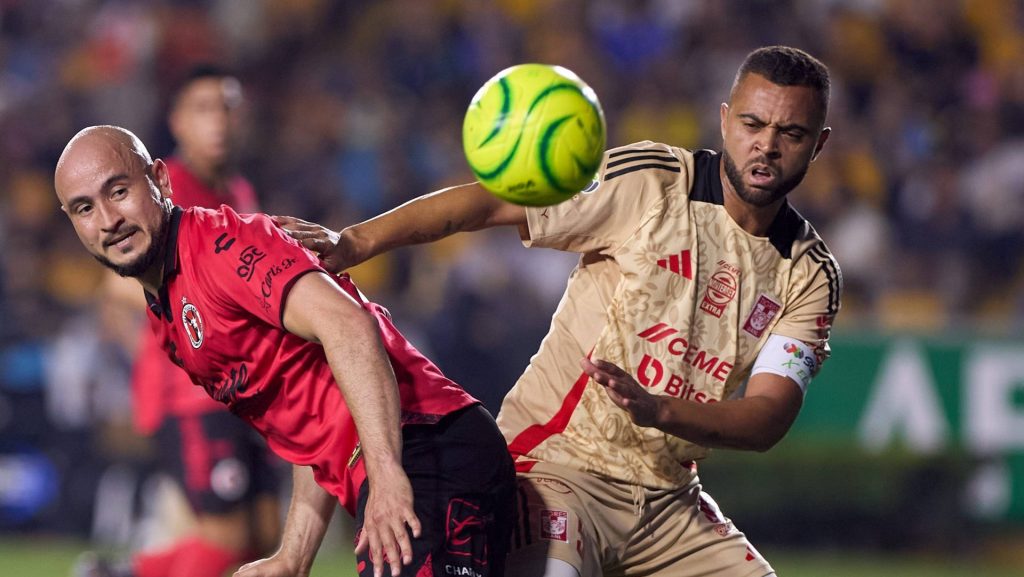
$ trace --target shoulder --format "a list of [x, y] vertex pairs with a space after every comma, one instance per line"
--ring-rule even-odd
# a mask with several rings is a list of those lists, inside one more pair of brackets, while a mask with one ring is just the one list
[[[811, 223], [787, 203], [773, 227], [773, 231], [778, 233], [780, 237], [786, 237], [789, 242], [791, 257], [795, 260], [809, 259], [813, 262], [819, 262], [830, 261], [838, 270], [838, 264], [831, 251]], [[774, 230], [777, 225], [778, 231]]]
[[684, 194], [691, 200], [723, 204], [723, 197], [719, 175], [720, 155], [715, 151], [704, 149], [694, 151], [653, 141], [641, 141], [628, 145], [611, 149], [606, 153], [600, 176], [602, 183], [633, 184], [639, 179], [652, 179], [659, 182], [667, 194], [675, 193]]
[[660, 175], [671, 179], [671, 174], [679, 174], [683, 172], [692, 157], [692, 153], [684, 149], [648, 140], [638, 142], [615, 148], [609, 149], [605, 154], [601, 175], [603, 183], [629, 175], [642, 172], [646, 175]]
[[277, 231], [278, 227], [266, 214], [258, 213], [240, 214], [228, 205], [222, 205], [215, 209], [195, 206], [185, 209], [182, 220], [182, 227], [186, 229], [190, 237], [197, 239], [213, 239], [218, 246], [223, 247], [233, 239], [239, 237], [246, 238], [255, 237], [282, 236]]
[[240, 216], [232, 209], [225, 204], [215, 209], [196, 206], [185, 208], [183, 221], [198, 229], [221, 228], [229, 226], [236, 226], [240, 221]]
[[206, 254], [220, 254], [226, 250], [230, 249], [236, 237], [234, 220], [238, 217], [233, 212], [229, 214], [220, 209], [211, 209], [195, 206], [183, 209], [180, 223], [178, 236], [180, 246], [195, 258], [204, 258]]
[[843, 287], [843, 278], [840, 266], [830, 249], [808, 221], [802, 217], [794, 210], [790, 209], [795, 216], [791, 218], [789, 225], [794, 227], [795, 237], [791, 247], [794, 266], [810, 284], [820, 284], [828, 287], [829, 309], [832, 314], [838, 311], [840, 299]]
[[195, 226], [209, 228], [239, 228], [276, 229], [277, 227], [268, 215], [261, 213], [249, 213], [241, 214], [229, 205], [224, 204], [216, 208], [192, 207], [184, 209], [185, 215]]
[[646, 140], [610, 149], [606, 152], [599, 172], [593, 183], [582, 192], [591, 193], [603, 187], [607, 196], [614, 196], [621, 202], [648, 204], [656, 199], [652, 195], [662, 199], [680, 195], [687, 196], [694, 181], [695, 155], [689, 150], [662, 143]]

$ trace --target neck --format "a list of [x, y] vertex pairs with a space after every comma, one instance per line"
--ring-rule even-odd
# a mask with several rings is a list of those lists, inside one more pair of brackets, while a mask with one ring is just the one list
[[159, 297], [159, 290], [163, 285], [165, 274], [164, 268], [167, 261], [167, 252], [170, 248], [170, 244], [176, 236], [171, 234], [175, 209], [169, 204], [169, 200], [165, 200], [167, 211], [163, 225], [153, 241], [159, 243], [159, 252], [145, 271], [136, 278], [146, 292], [155, 297]]
[[726, 175], [723, 161], [720, 167], [720, 178], [723, 190], [724, 206], [727, 213], [739, 227], [751, 235], [762, 237], [766, 236], [780, 209], [785, 201], [784, 197], [780, 198], [765, 206], [759, 206], [749, 203], [739, 196]]
[[144, 273], [135, 279], [142, 285], [145, 291], [155, 298], [159, 297], [159, 290], [163, 283], [163, 255], [161, 255], [157, 263]]

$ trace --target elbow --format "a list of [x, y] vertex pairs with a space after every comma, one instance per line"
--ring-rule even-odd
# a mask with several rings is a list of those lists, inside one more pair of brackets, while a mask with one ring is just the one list
[[360, 336], [365, 338], [378, 335], [380, 330], [377, 320], [371, 313], [360, 306], [358, 309], [347, 311], [348, 313], [345, 318], [346, 332]]
[[347, 341], [359, 341], [366, 342], [370, 339], [379, 337], [380, 331], [377, 320], [371, 313], [360, 306], [353, 306], [346, 304], [327, 311], [318, 319], [313, 328], [313, 341], [327, 348], [342, 344]]
[[764, 453], [775, 447], [785, 436], [789, 427], [781, 430], [775, 430], [762, 433], [749, 440], [748, 450], [760, 453]]
[[775, 447], [782, 438], [773, 438], [765, 440], [761, 439], [754, 442], [748, 449], [754, 452], [764, 453]]

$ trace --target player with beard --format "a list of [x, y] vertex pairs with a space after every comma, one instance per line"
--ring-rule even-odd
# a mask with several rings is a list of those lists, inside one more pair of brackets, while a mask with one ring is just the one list
[[[270, 553], [280, 534], [279, 475], [263, 442], [247, 425], [191, 383], [188, 375], [168, 359], [152, 331], [142, 328], [132, 375], [133, 420], [139, 433], [154, 437], [160, 469], [176, 482], [186, 496], [195, 520], [193, 528], [164, 548], [137, 552], [127, 563], [111, 563], [92, 554], [84, 554], [76, 568], [76, 577], [220, 577], [229, 568]], [[173, 92], [167, 123], [176, 144], [175, 154], [166, 161], [176, 204], [183, 207], [199, 206], [214, 209], [225, 203], [240, 212], [254, 212], [258, 206], [253, 186], [235, 170], [235, 158], [241, 138], [243, 96], [240, 81], [226, 70], [211, 64], [199, 64], [190, 69]], [[133, 263], [117, 264], [101, 255], [96, 258], [123, 277], [135, 277], [156, 262], [165, 239], [158, 237], [143, 256]], [[145, 313], [145, 302], [133, 281], [114, 278], [107, 283], [114, 293]]]
[[828, 336], [839, 305], [842, 278], [835, 260], [812, 227], [787, 201], [828, 139], [829, 76], [826, 66], [802, 50], [777, 46], [755, 49], [743, 62], [720, 112], [722, 151], [693, 151], [646, 141], [608, 151], [594, 183], [570, 200], [551, 207], [524, 208], [500, 201], [477, 184], [449, 188], [414, 200], [390, 212], [338, 232], [286, 216], [277, 219], [297, 239], [320, 254], [335, 273], [392, 248], [494, 226], [517, 226], [525, 245], [572, 251], [582, 254], [540, 349], [504, 400], [498, 419], [519, 473], [520, 519], [509, 560], [509, 572], [520, 577], [594, 577], [607, 574], [754, 577], [773, 575], [773, 569], [701, 488], [695, 463], [713, 448], [766, 451], [784, 437], [800, 410], [807, 385], [829, 355]]
[[189, 374], [192, 382], [262, 434], [273, 451], [294, 465], [292, 497], [280, 549], [271, 557], [242, 566], [238, 573], [245, 577], [307, 576], [337, 503], [356, 516], [358, 573], [363, 577], [389, 574], [502, 576], [513, 521], [514, 467], [493, 419], [477, 402], [422, 355], [397, 331], [386, 308], [366, 300], [348, 277], [327, 274], [314, 256], [261, 214], [239, 214], [226, 205], [214, 210], [173, 206], [169, 165], [151, 156], [136, 135], [119, 127], [97, 126], [82, 130], [66, 145], [55, 170], [55, 188], [62, 207], [87, 250], [107, 266], [138, 281], [145, 291], [150, 326], [170, 359]]

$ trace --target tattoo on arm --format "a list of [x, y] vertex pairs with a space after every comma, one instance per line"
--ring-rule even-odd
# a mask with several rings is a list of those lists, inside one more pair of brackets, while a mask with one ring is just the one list
[[437, 232], [414, 231], [408, 236], [413, 244], [429, 243], [443, 238], [461, 230], [464, 223], [460, 222], [456, 223], [451, 220], [448, 220], [442, 230]]

